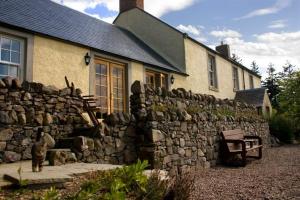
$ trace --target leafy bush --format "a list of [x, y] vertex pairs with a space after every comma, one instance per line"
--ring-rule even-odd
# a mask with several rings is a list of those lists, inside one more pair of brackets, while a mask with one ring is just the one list
[[270, 133], [275, 136], [281, 141], [286, 143], [290, 143], [293, 141], [294, 137], [293, 123], [292, 122], [287, 116], [278, 114], [273, 116], [272, 116], [269, 122], [270, 129]]

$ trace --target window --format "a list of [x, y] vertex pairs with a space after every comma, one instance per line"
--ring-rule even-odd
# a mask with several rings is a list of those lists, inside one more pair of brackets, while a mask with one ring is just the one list
[[234, 85], [233, 89], [236, 90], [234, 91], [239, 90], [239, 81], [238, 68], [237, 67], [233, 67], [233, 87]]
[[208, 63], [209, 79], [209, 83], [210, 87], [215, 88], [219, 87], [217, 85], [217, 79], [216, 66], [215, 57], [211, 55], [208, 55]]
[[147, 71], [146, 72], [146, 84], [154, 88], [160, 87], [162, 88], [166, 88], [167, 90], [168, 86], [168, 76], [165, 74], [157, 72]]
[[249, 75], [249, 85], [250, 89], [253, 89], [254, 88], [254, 84], [253, 77], [252, 75]]
[[21, 64], [21, 41], [17, 40], [4, 36], [0, 35], [0, 78], [2, 78], [8, 76], [14, 77], [18, 77], [19, 75], [18, 71], [19, 71]]
[[97, 100], [97, 105], [100, 109], [100, 113], [124, 112], [126, 103], [125, 100], [125, 65], [118, 63], [97, 59], [95, 61], [96, 74], [95, 83], [95, 92]]

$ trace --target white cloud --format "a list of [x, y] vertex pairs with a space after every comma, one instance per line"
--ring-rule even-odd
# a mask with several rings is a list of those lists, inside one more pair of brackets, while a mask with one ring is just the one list
[[279, 29], [284, 28], [288, 25], [286, 25], [286, 20], [275, 20], [277, 21], [272, 21], [268, 27], [268, 28], [275, 29]]
[[[101, 13], [97, 14], [90, 14], [85, 11], [88, 9], [92, 9], [96, 8], [96, 6], [100, 5], [106, 7], [109, 11], [114, 12], [119, 12], [119, 0], [51, 0], [53, 1], [84, 13], [97, 18], [105, 21], [112, 22], [115, 18], [117, 16], [107, 17], [102, 17]], [[165, 14], [169, 12], [181, 10], [186, 8], [192, 5], [198, 1], [200, 0], [163, 0], [165, 1], [159, 0], [145, 0], [145, 10], [150, 13], [157, 17], [160, 17]]]
[[206, 42], [207, 40], [203, 35], [201, 30], [205, 28], [202, 26], [185, 25], [183, 25], [181, 24], [176, 27], [176, 28], [182, 32], [185, 33], [190, 34], [191, 37], [200, 42]]
[[250, 66], [251, 62], [255, 60], [261, 68], [263, 75], [265, 75], [266, 69], [269, 63], [272, 62], [277, 70], [280, 71], [282, 66], [289, 60], [293, 64], [300, 67], [300, 31], [295, 32], [285, 32], [277, 33], [271, 32], [258, 35], [254, 35], [254, 41], [246, 41], [241, 38], [234, 37], [236, 38], [229, 37], [225, 38], [224, 42], [230, 45], [232, 53], [236, 54], [243, 59], [243, 64], [246, 66]]
[[169, 12], [181, 10], [186, 8], [192, 5], [198, 1], [199, 0], [145, 0], [145, 10], [150, 13], [157, 17], [160, 17]]
[[201, 31], [198, 27], [192, 25], [188, 25], [186, 26], [181, 24], [176, 27], [176, 28], [185, 33], [190, 33], [194, 35], [200, 35]]
[[239, 32], [229, 29], [225, 29], [221, 31], [218, 30], [212, 31], [211, 30], [210, 35], [211, 35], [220, 39], [227, 38], [238, 38], [242, 37], [242, 33], [241, 35]]
[[268, 15], [270, 14], [274, 14], [289, 6], [291, 4], [292, 0], [277, 0], [277, 2], [273, 5], [269, 7], [255, 10], [241, 17], [235, 19], [237, 20], [250, 18], [258, 16]]

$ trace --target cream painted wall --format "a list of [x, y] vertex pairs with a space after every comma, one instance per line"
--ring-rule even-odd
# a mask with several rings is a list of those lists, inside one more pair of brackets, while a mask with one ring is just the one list
[[[235, 98], [235, 93], [233, 89], [232, 63], [215, 54], [217, 71], [218, 87], [217, 91], [209, 89], [208, 76], [208, 61], [207, 59], [208, 55], [208, 51], [204, 48], [198, 44], [191, 40], [187, 38], [185, 41], [186, 65], [187, 74], [189, 74], [188, 78], [183, 76], [174, 74], [175, 80], [175, 84], [171, 85], [171, 89], [181, 87], [186, 89], [191, 90], [196, 93], [209, 94], [213, 95], [219, 98], [228, 98], [232, 99]], [[243, 70], [238, 66], [239, 82], [240, 90], [244, 89], [243, 78], [243, 71], [244, 71], [245, 83], [246, 89], [249, 89], [249, 73], [245, 70]], [[254, 76], [254, 84], [255, 88], [260, 87], [260, 78]]]
[[134, 81], [138, 80], [142, 82], [144, 82], [144, 76], [145, 76], [144, 72], [144, 68], [143, 64], [139, 63], [131, 62], [131, 70], [129, 70], [129, 77], [128, 75], [129, 79], [128, 81], [129, 89], [130, 87], [134, 82]]
[[89, 69], [91, 68], [84, 63], [84, 57], [86, 53], [90, 51], [89, 49], [80, 47], [56, 40], [51, 39], [39, 36], [35, 36], [34, 39], [33, 62], [33, 81], [42, 83], [46, 85], [53, 85], [59, 88], [63, 88], [66, 87], [65, 81], [64, 77], [67, 76], [69, 81], [74, 83], [76, 87], [81, 88], [84, 94], [89, 94]]
[[202, 47], [198, 44], [189, 39], [185, 39], [186, 61], [187, 70], [188, 78], [180, 75], [174, 75], [175, 79], [175, 83], [170, 87], [175, 88], [182, 87], [188, 90], [191, 90], [196, 93], [209, 94], [213, 95], [219, 98], [234, 98], [235, 94], [233, 90], [232, 71], [232, 66], [229, 62], [218, 56], [216, 56], [217, 75], [218, 81], [218, 91], [210, 90], [208, 82], [208, 64], [207, 59], [208, 53], [206, 49]]

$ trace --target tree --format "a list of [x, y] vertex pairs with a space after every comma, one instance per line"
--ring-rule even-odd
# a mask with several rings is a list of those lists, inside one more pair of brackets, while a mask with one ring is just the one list
[[[292, 72], [288, 71], [286, 72], [290, 75], [284, 79], [280, 82], [280, 87], [281, 91], [278, 96], [279, 102], [279, 111], [284, 114], [287, 118], [291, 119], [293, 123], [294, 129], [296, 133], [295, 133], [299, 138], [300, 126], [300, 71], [296, 71]], [[284, 68], [284, 70], [286, 69], [288, 68]]]
[[233, 60], [241, 64], [242, 64], [242, 59], [238, 56], [236, 54], [232, 54], [232, 60]]
[[274, 108], [278, 108], [279, 106], [278, 99], [278, 95], [280, 91], [279, 84], [278, 85], [279, 80], [278, 79], [278, 75], [275, 73], [276, 71], [274, 67], [274, 64], [270, 63], [267, 69], [267, 73], [268, 75], [266, 79], [262, 82], [262, 85], [268, 89], [268, 91], [272, 105]]
[[282, 67], [283, 69], [283, 71], [279, 73], [281, 79], [283, 79], [290, 78], [293, 73], [295, 72], [295, 68], [296, 66], [291, 64], [289, 61], [286, 61], [286, 64]]
[[250, 66], [252, 71], [257, 74], [260, 74], [259, 67], [255, 61], [254, 60], [251, 64], [251, 66]]

